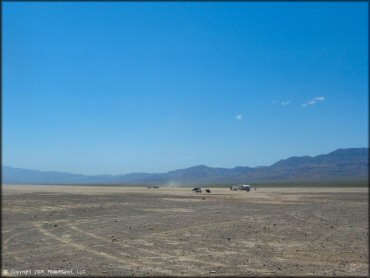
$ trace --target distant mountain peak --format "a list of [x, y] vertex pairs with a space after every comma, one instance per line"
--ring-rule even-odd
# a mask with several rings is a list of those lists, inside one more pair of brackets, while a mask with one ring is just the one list
[[211, 168], [203, 164], [200, 165], [198, 165], [187, 168], [188, 169], [206, 169]]

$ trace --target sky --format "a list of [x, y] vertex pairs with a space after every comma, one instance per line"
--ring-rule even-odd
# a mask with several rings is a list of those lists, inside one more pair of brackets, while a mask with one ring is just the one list
[[203, 164], [211, 167], [266, 166], [291, 156], [317, 155], [331, 152], [339, 148], [368, 147], [368, 2], [362, 2], [144, 2], [30, 2], [3, 2], [2, 35], [3, 74], [2, 101], [2, 165], [39, 170], [51, 170], [85, 174], [121, 174], [135, 172], [164, 172]]

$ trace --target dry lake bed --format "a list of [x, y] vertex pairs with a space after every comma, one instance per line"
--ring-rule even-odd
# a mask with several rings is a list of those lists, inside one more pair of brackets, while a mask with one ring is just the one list
[[369, 267], [368, 228], [368, 188], [260, 188], [249, 192], [231, 191], [227, 188], [211, 188], [212, 193], [192, 193], [190, 188], [169, 188], [149, 189], [144, 187], [34, 186], [5, 185], [2, 189], [2, 275], [17, 275], [130, 276], [281, 276], [285, 275], [298, 276], [312, 275], [319, 276], [368, 276]]

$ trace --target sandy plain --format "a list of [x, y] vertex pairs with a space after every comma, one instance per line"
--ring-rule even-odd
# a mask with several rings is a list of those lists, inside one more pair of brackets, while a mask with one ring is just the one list
[[4, 185], [2, 189], [2, 267], [3, 275], [23, 276], [27, 275], [122, 276], [304, 276], [368, 276], [369, 269], [368, 226], [368, 188], [259, 188], [250, 192], [231, 191], [227, 188], [211, 188], [212, 193], [192, 193], [190, 188], [169, 188], [149, 189], [145, 187], [71, 186], [36, 186]]

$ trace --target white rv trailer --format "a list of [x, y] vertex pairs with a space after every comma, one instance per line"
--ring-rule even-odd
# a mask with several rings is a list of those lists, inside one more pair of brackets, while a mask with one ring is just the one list
[[246, 190], [248, 193], [251, 189], [251, 186], [249, 185], [232, 185], [231, 187], [230, 185], [230, 190], [236, 191], [237, 190]]

